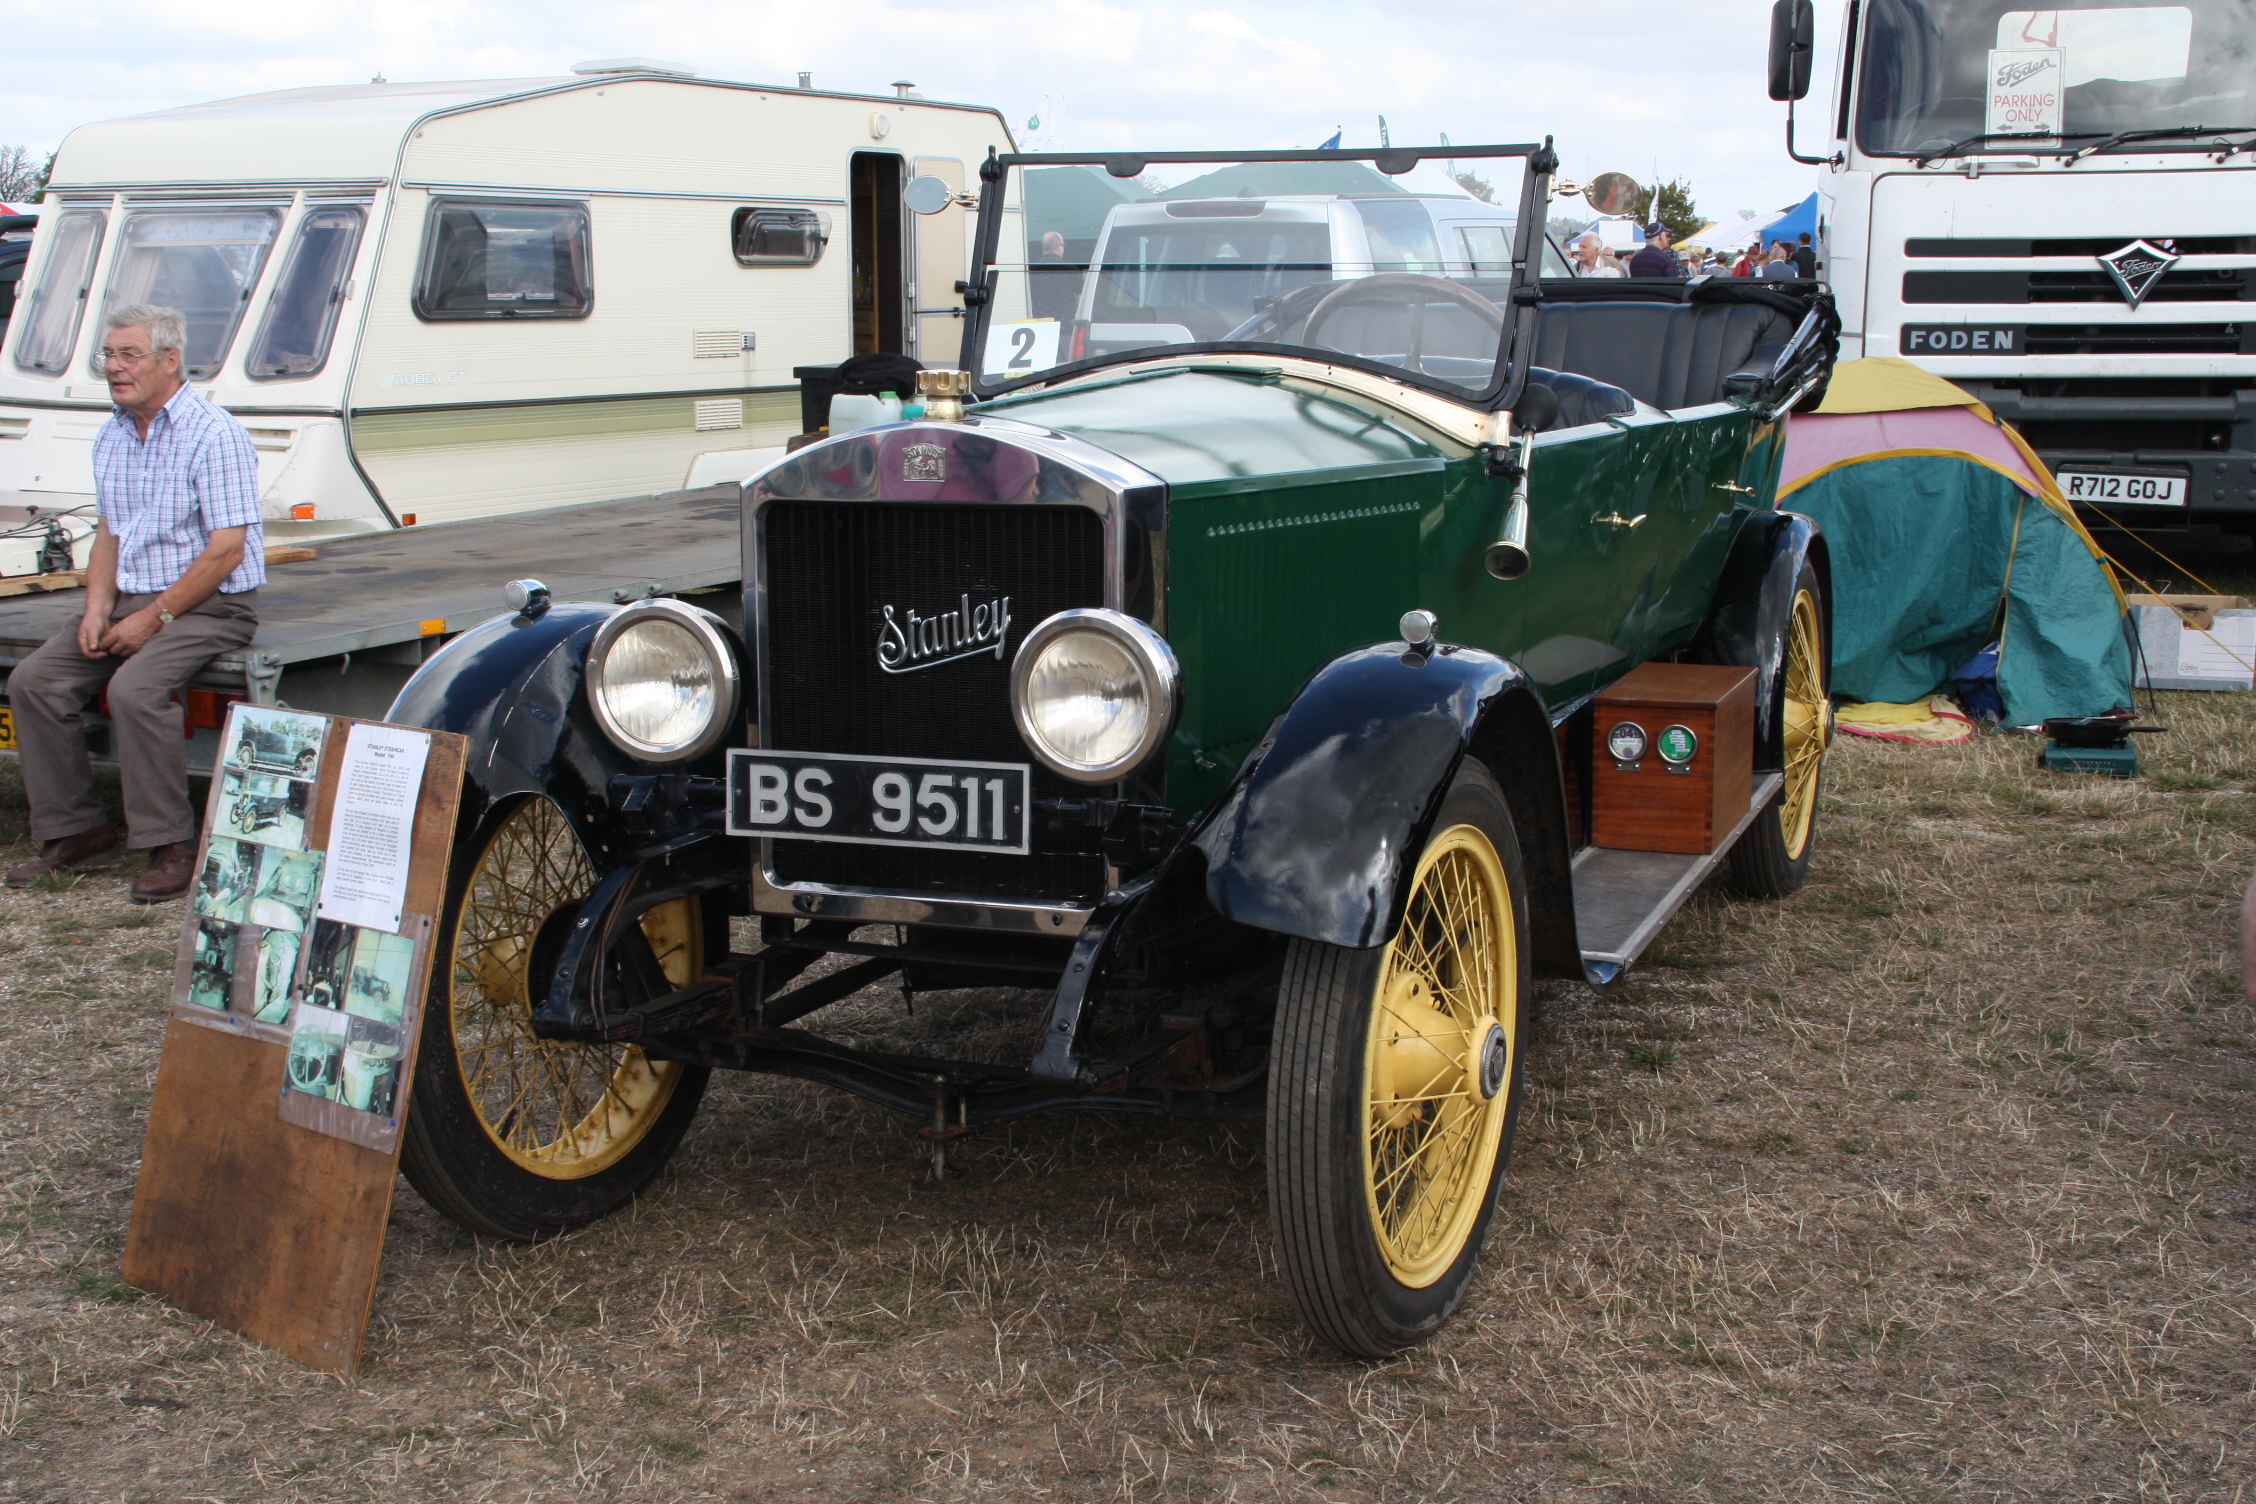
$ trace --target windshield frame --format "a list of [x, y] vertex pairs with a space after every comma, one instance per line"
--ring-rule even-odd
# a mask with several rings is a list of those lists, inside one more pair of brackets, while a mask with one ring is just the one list
[[[2180, 139], [2111, 141], [2119, 132], [2172, 127], [2166, 122], [2147, 120], [2138, 125], [2080, 128], [2064, 118], [2061, 133], [1980, 134], [1982, 120], [1979, 110], [1963, 132], [1936, 132], [1935, 139], [1902, 146], [1877, 144], [1880, 123], [1873, 115], [1872, 86], [1883, 74], [1897, 78], [1899, 88], [1914, 64], [1908, 57], [1875, 55], [1883, 33], [1882, 12], [1889, 8], [1888, 0], [1866, 0], [1856, 8], [1851, 100], [1845, 102], [1851, 149], [1865, 158], [1910, 159], [1920, 164], [1969, 156], [1998, 155], [2078, 160], [2105, 145], [2108, 153], [2214, 153], [2220, 144], [2210, 136], [2245, 136], [2256, 119], [2237, 124], [2188, 126]], [[1895, 9], [1935, 15], [1938, 10], [1959, 9], [1959, 0], [1891, 0]], [[2064, 9], [2081, 11], [2126, 8], [2159, 8], [2118, 0], [2118, 4], [2071, 4]], [[2043, 9], [2033, 1], [2009, 0], [2004, 9]], [[2198, 24], [2201, 0], [2178, 0], [2178, 4], [2195, 11]], [[1932, 100], [1925, 107], [1929, 121], [1936, 119]], [[2246, 108], [2256, 111], [2256, 98]]]
[[[1525, 383], [1540, 287], [1540, 264], [1531, 260], [1531, 238], [1538, 233], [1558, 160], [1548, 135], [1542, 142], [1483, 146], [1221, 152], [990, 154], [980, 165], [979, 217], [966, 295], [965, 337], [958, 362], [971, 378], [974, 401], [984, 401], [1096, 371], [1136, 364], [1194, 362], [1203, 355], [1262, 355], [1358, 369], [1480, 411], [1506, 410], [1515, 404]], [[1334, 350], [1246, 341], [1209, 341], [1141, 347], [1056, 365], [1009, 382], [984, 383], [978, 358], [994, 308], [991, 280], [1004, 227], [1006, 185], [1013, 169], [1058, 166], [1097, 166], [1115, 178], [1132, 179], [1154, 166], [1294, 162], [1366, 162], [1388, 176], [1401, 176], [1425, 160], [1439, 161], [1526, 158], [1514, 231], [1509, 301], [1499, 309], [1504, 321], [1495, 366], [1487, 386], [1479, 390], [1373, 359]]]

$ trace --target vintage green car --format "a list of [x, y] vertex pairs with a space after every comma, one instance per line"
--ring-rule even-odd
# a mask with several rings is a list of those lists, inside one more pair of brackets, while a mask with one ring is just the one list
[[[1810, 523], [1772, 508], [1786, 416], [1827, 381], [1838, 325], [1820, 287], [1545, 280], [1537, 257], [1556, 159], [1549, 146], [991, 159], [983, 165], [961, 371], [926, 371], [923, 416], [809, 442], [744, 486], [742, 626], [684, 602], [554, 606], [533, 581], [511, 586], [518, 613], [464, 635], [419, 671], [391, 716], [469, 735], [468, 783], [417, 1069], [404, 1168], [429, 1202], [479, 1234], [536, 1239], [605, 1215], [648, 1186], [674, 1151], [716, 1066], [824, 1082], [917, 1116], [933, 1153], [977, 1126], [1066, 1109], [1266, 1120], [1272, 1217], [1284, 1271], [1309, 1327], [1344, 1353], [1379, 1357], [1430, 1334], [1459, 1302], [1487, 1234], [1518, 1115], [1533, 974], [1611, 982], [1710, 870], [1752, 895], [1786, 895], [1803, 881], [1827, 736], [1826, 550]], [[1594, 716], [1597, 693], [1654, 660], [1751, 669], [1751, 729], [1735, 754], [1748, 798], [1710, 852], [1675, 856], [1592, 845], [1593, 768], [1641, 755]], [[906, 988], [1037, 986], [1047, 998], [1031, 1058], [999, 1062], [878, 1053], [824, 1037], [821, 1009], [897, 973]], [[1433, 199], [1441, 159], [1502, 183], [1510, 252], [1440, 243], [1448, 214], [1397, 212], [1388, 197]], [[1029, 212], [1028, 174], [1067, 170], [1144, 209], [1061, 256]], [[1321, 238], [1350, 211], [1380, 227], [1351, 254]], [[1675, 726], [1655, 741], [1671, 772], [1701, 767]], [[761, 944], [730, 953], [729, 919], [750, 915]]]

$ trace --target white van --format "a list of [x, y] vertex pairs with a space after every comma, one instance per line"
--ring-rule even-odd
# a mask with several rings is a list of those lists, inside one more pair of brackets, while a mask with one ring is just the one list
[[[953, 364], [959, 348], [969, 215], [955, 202], [928, 216], [904, 212], [901, 191], [917, 175], [938, 176], [959, 191], [985, 151], [1012, 145], [995, 110], [899, 97], [872, 97], [700, 80], [632, 58], [546, 79], [301, 88], [81, 126], [61, 145], [25, 278], [27, 293], [0, 346], [0, 529], [92, 501], [91, 445], [111, 410], [97, 355], [104, 310], [137, 301], [177, 306], [189, 316], [187, 367], [194, 386], [243, 420], [256, 446], [270, 544], [658, 493], [748, 473], [757, 458], [700, 458], [783, 443], [803, 427], [793, 368], [883, 350]], [[0, 573], [29, 573], [34, 534], [0, 543]]]

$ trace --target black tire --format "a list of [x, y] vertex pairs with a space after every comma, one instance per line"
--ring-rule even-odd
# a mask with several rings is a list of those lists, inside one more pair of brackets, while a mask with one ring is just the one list
[[1831, 735], [1829, 646], [1824, 627], [1823, 588], [1814, 566], [1805, 558], [1797, 573], [1774, 711], [1785, 725], [1786, 784], [1727, 853], [1725, 885], [1738, 896], [1770, 900], [1788, 898], [1805, 884], [1815, 846], [1815, 823], [1824, 754]]
[[[1382, 1359], [1430, 1336], [1456, 1309], [1476, 1268], [1508, 1162], [1520, 1104], [1530, 980], [1524, 867], [1509, 814], [1496, 782], [1483, 766], [1468, 760], [1447, 794], [1414, 873], [1419, 875], [1402, 933], [1387, 947], [1358, 951], [1302, 940], [1291, 943], [1280, 989], [1268, 1092], [1268, 1168], [1271, 1215], [1282, 1269], [1302, 1319], [1319, 1339], [1352, 1358]], [[1457, 830], [1469, 826], [1485, 839], [1504, 878], [1510, 934], [1494, 945], [1493, 982], [1509, 988], [1509, 1006], [1494, 1009], [1495, 1030], [1457, 1030], [1431, 1034], [1414, 1032], [1393, 1004], [1379, 1008], [1380, 990], [1419, 985], [1405, 942], [1418, 933], [1440, 938], [1423, 875], [1443, 862], [1478, 859]], [[1426, 1246], [1406, 1250], [1383, 1223], [1379, 1192], [1446, 1139], [1434, 1131], [1451, 1103], [1482, 1116], [1461, 1141], [1494, 1149], [1485, 1171], [1476, 1158], [1454, 1166], [1457, 1193], [1446, 1202], [1447, 1226]], [[1474, 1090], [1436, 1098], [1430, 1095], [1461, 1078], [1430, 1076], [1404, 1090], [1401, 1064], [1392, 1094], [1372, 1083], [1380, 1040], [1401, 1051], [1433, 1037], [1461, 1040], [1453, 1068], [1478, 1061], [1487, 1069], [1463, 1074]], [[1375, 1148], [1423, 1128], [1423, 1146], [1384, 1176], [1373, 1170]], [[1411, 1175], [1392, 1194], [1423, 1216], [1421, 1175]], [[1476, 1015], [1444, 995], [1446, 1020]], [[1421, 1262], [1404, 1277], [1413, 1252]]]
[[[547, 1043], [532, 1038], [525, 974], [553, 961], [551, 912], [576, 905], [593, 883], [577, 838], [556, 805], [536, 795], [514, 803], [456, 845], [446, 907], [437, 931], [401, 1165], [412, 1187], [435, 1209], [474, 1234], [511, 1241], [534, 1241], [593, 1222], [631, 1202], [659, 1177], [695, 1116], [709, 1076], [707, 1068], [649, 1062], [633, 1047]], [[578, 867], [552, 859], [535, 874], [551, 878], [523, 912], [533, 925], [513, 931], [505, 908], [521, 890], [494, 878], [494, 853], [529, 827], [553, 851], [579, 854]], [[549, 1093], [518, 1116], [532, 1089], [520, 1089], [499, 1124], [489, 1121], [487, 1107], [501, 1096], [485, 1083], [516, 1061], [521, 1082], [537, 1074]], [[580, 1134], [559, 1131], [544, 1144], [539, 1135], [569, 1119], [580, 1129], [595, 1121], [594, 1109], [571, 1118], [588, 1099], [578, 1082], [618, 1084], [620, 1109], [597, 1097], [606, 1117], [582, 1153]], [[690, 927], [685, 959], [669, 958], [669, 974], [702, 965], [702, 915], [694, 901], [685, 901]], [[482, 1072], [474, 1081], [463, 1048], [466, 1037]], [[537, 1058], [545, 1068], [536, 1074], [521, 1067]], [[595, 1137], [616, 1123], [612, 1138]]]

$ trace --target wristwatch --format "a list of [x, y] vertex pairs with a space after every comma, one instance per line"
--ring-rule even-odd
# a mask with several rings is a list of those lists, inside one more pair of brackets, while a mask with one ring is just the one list
[[160, 605], [155, 608], [161, 625], [169, 625], [177, 619], [174, 614]]

